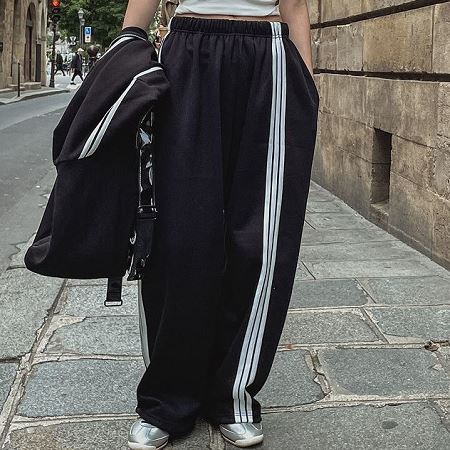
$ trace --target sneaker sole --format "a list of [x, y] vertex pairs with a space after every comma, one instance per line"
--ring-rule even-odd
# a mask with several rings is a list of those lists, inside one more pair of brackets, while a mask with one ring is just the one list
[[263, 435], [254, 437], [252, 438], [234, 441], [233, 441], [222, 434], [223, 439], [233, 445], [242, 448], [253, 446], [258, 444], [262, 442], [264, 438], [264, 436]]
[[162, 445], [157, 447], [155, 446], [139, 444], [140, 443], [130, 442], [128, 440], [128, 447], [133, 450], [159, 450], [165, 447], [168, 443], [168, 441], [163, 444]]

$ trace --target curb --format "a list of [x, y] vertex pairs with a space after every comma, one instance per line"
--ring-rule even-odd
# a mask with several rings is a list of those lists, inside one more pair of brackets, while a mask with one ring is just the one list
[[67, 88], [63, 89], [57, 88], [52, 88], [55, 90], [47, 90], [40, 92], [39, 91], [27, 94], [25, 94], [20, 97], [14, 97], [10, 99], [2, 98], [0, 96], [0, 105], [5, 105], [22, 101], [29, 99], [41, 97], [58, 94], [71, 92], [72, 90]]

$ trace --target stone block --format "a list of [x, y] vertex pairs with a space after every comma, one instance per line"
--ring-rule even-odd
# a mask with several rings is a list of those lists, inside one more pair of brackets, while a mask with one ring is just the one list
[[406, 305], [439, 305], [443, 304], [450, 305], [450, 280], [445, 279], [438, 276], [432, 276], [428, 277], [408, 278], [360, 278], [358, 281], [377, 304]]
[[[95, 450], [128, 450], [127, 440], [128, 430], [135, 419], [125, 419], [107, 420], [94, 420], [55, 424], [37, 425], [16, 429], [10, 433], [9, 439], [3, 450], [39, 449], [52, 450], [91, 450], [95, 447]], [[209, 448], [209, 436], [208, 427], [205, 422], [199, 421], [194, 430], [189, 436], [182, 439], [174, 439], [165, 449], [194, 450], [205, 450]]]
[[438, 73], [443, 73], [450, 74], [450, 41], [448, 38], [450, 34], [450, 3], [447, 2], [435, 5], [434, 23], [433, 32], [433, 56], [432, 60], [433, 64], [433, 72]]
[[437, 148], [431, 149], [430, 174], [430, 189], [434, 192], [448, 200], [450, 200], [450, 147], [447, 149], [443, 149]]
[[439, 83], [439, 89], [437, 109], [438, 109], [438, 119], [437, 142], [436, 148], [433, 150], [431, 176], [431, 189], [439, 195], [450, 200], [450, 83]]
[[306, 217], [309, 224], [316, 229], [338, 230], [353, 229], [374, 229], [377, 227], [356, 213], [351, 214], [347, 213], [307, 213]]
[[368, 260], [407, 259], [413, 259], [421, 256], [417, 252], [401, 242], [397, 241], [391, 241], [389, 242], [377, 242], [357, 243], [349, 244], [333, 243], [326, 245], [311, 245], [303, 248], [301, 257], [303, 262], [318, 261], [347, 261]]
[[338, 70], [361, 71], [363, 68], [363, 29], [362, 22], [355, 22], [349, 24], [337, 26], [337, 58], [336, 67]]
[[324, 395], [320, 387], [314, 380], [316, 376], [315, 372], [311, 369], [311, 365], [309, 353], [303, 350], [292, 350], [288, 351], [280, 351], [276, 353], [273, 365], [268, 379], [263, 388], [257, 396], [263, 408], [276, 407], [287, 407], [297, 405], [312, 403], [322, 399]]
[[331, 212], [336, 213], [350, 213], [354, 211], [347, 205], [344, 202], [336, 200], [332, 201], [316, 201], [310, 200], [312, 201], [308, 201], [307, 208], [308, 213], [327, 213]]
[[297, 283], [301, 281], [310, 279], [314, 279], [303, 264], [299, 261], [295, 275], [294, 283]]
[[350, 17], [356, 15], [360, 14], [362, 11], [362, 0], [321, 0], [321, 22], [326, 22]]
[[[342, 162], [343, 152], [338, 148], [332, 145], [332, 141], [329, 141], [320, 146], [315, 153], [313, 162], [312, 175], [314, 179], [327, 189], [332, 190], [335, 194], [339, 194], [336, 185], [343, 166]], [[325, 196], [321, 194], [320, 197], [324, 198]], [[332, 199], [328, 195], [328, 200]]]
[[318, 350], [318, 356], [325, 374], [330, 383], [333, 394], [340, 397], [353, 399], [363, 396], [372, 396], [394, 398], [404, 398], [408, 396], [417, 396], [421, 398], [428, 396], [448, 396], [450, 385], [450, 376], [443, 371], [438, 359], [433, 353], [423, 349], [376, 348], [348, 349]]
[[422, 188], [427, 188], [430, 182], [430, 177], [433, 151], [434, 149], [396, 136], [392, 136], [392, 156], [391, 171], [411, 181]]
[[423, 262], [418, 260], [405, 260], [399, 259], [397, 260], [377, 260], [355, 261], [335, 261], [313, 262], [305, 262], [305, 265], [316, 279], [327, 278], [347, 278], [370, 277], [413, 277], [417, 276], [422, 277], [436, 274], [429, 266]]
[[433, 213], [432, 203], [433, 197], [431, 193], [412, 182], [392, 172], [391, 176], [389, 228], [402, 236], [406, 240], [411, 241], [418, 247], [430, 251], [432, 247]]
[[[318, 29], [311, 29], [311, 42], [312, 58], [313, 68], [317, 68], [318, 66], [318, 49], [320, 42], [320, 29], [316, 28]], [[321, 78], [316, 75], [314, 75], [314, 79], [320, 95], [320, 85], [319, 87], [320, 82], [319, 79]]]
[[328, 27], [326, 28], [320, 28], [320, 38], [319, 44], [317, 50], [317, 64], [319, 69], [336, 70], [337, 43], [337, 31], [336, 27]]
[[145, 369], [144, 363], [141, 359], [137, 360], [80, 359], [62, 361], [46, 362], [35, 365], [26, 386], [24, 395], [18, 409], [18, 413], [25, 416], [36, 417], [89, 414], [102, 414], [133, 413], [136, 405], [136, 388]]
[[437, 145], [442, 149], [450, 150], [450, 82], [440, 82], [438, 90], [438, 101], [437, 105], [438, 111], [438, 125], [437, 127], [438, 141]]
[[379, 340], [368, 324], [363, 315], [357, 310], [331, 310], [329, 311], [315, 311], [293, 312], [288, 313], [284, 329], [281, 337], [280, 344], [284, 345], [297, 344], [314, 344], [337, 343], [360, 342], [375, 342]]
[[114, 316], [112, 317], [104, 317], [86, 318], [80, 322], [58, 328], [53, 334], [45, 349], [45, 353], [61, 353], [111, 355], [133, 355], [137, 356], [141, 355], [141, 349], [138, 316]]
[[[367, 82], [373, 78], [359, 76], [338, 74], [322, 74], [322, 90], [321, 95], [322, 107], [322, 111], [370, 125], [372, 125], [369, 120], [368, 113], [372, 110], [374, 106], [367, 103], [368, 87]], [[386, 96], [386, 92], [383, 92], [383, 96]]]
[[0, 275], [0, 309], [1, 313], [0, 328], [0, 357], [5, 359], [18, 357], [30, 351], [36, 337], [36, 332], [43, 324], [47, 316], [48, 311], [56, 300], [63, 283], [63, 279], [44, 277], [33, 273], [25, 269], [19, 268], [8, 270]]
[[365, 71], [372, 72], [431, 72], [433, 16], [433, 6], [419, 8], [366, 20], [363, 23], [364, 46], [363, 51], [363, 66]]
[[[415, 403], [379, 406], [375, 405], [346, 406], [329, 408], [325, 407], [306, 412], [300, 411], [265, 414], [263, 419], [266, 432], [264, 442], [256, 448], [263, 450], [281, 449], [286, 450], [316, 450], [320, 449], [329, 450], [399, 450], [403, 449], [432, 450], [446, 450], [450, 434], [436, 411], [426, 403]], [[226, 450], [234, 450], [233, 445], [226, 443]]]
[[383, 242], [395, 240], [395, 237], [383, 230], [377, 228], [365, 229], [359, 229], [332, 230], [324, 229], [308, 229], [304, 230], [302, 240], [302, 248], [308, 245], [336, 243], [343, 243], [341, 244], [349, 243], [374, 242], [381, 241]]
[[398, 6], [402, 4], [409, 3], [412, 1], [410, 0], [375, 0], [377, 1], [371, 0], [362, 0], [362, 12], [370, 12], [393, 7]]
[[450, 308], [445, 306], [403, 307], [374, 307], [370, 306], [365, 308], [371, 318], [378, 326], [389, 342], [393, 344], [398, 343], [425, 343], [430, 340], [435, 341], [450, 340]]
[[[375, 163], [382, 163], [386, 164], [390, 162], [390, 155], [385, 151], [385, 147], [390, 145], [390, 142], [383, 142], [382, 136], [386, 139], [386, 133], [376, 133], [374, 128], [358, 121], [327, 113], [321, 113], [321, 125], [323, 129], [322, 135], [326, 142], [330, 142], [335, 147], [359, 157], [368, 162]], [[319, 147], [318, 151], [322, 150]]]
[[433, 219], [432, 242], [432, 255], [435, 260], [442, 263], [447, 267], [450, 268], [450, 201], [434, 196], [433, 201]]
[[1, 411], [6, 400], [9, 394], [10, 390], [15, 378], [18, 365], [15, 363], [0, 363], [0, 411]]
[[321, 202], [329, 202], [334, 201], [338, 198], [336, 196], [324, 189], [320, 189], [322, 190], [310, 190], [308, 197], [308, 201]]
[[136, 284], [129, 283], [123, 287], [122, 295], [123, 305], [119, 307], [105, 307], [103, 303], [105, 299], [107, 286], [105, 279], [105, 283], [101, 285], [84, 285], [70, 286], [66, 289], [66, 293], [61, 310], [63, 314], [81, 317], [93, 316], [120, 315], [130, 315], [137, 314], [138, 310], [137, 305], [137, 299], [138, 289]]
[[357, 306], [367, 304], [369, 297], [356, 280], [346, 279], [341, 280], [324, 280], [300, 281], [294, 284], [293, 290], [290, 302], [290, 308], [323, 308], [334, 307]]
[[[373, 77], [367, 77], [366, 81], [367, 87], [367, 101], [359, 120], [367, 124], [417, 143], [432, 147], [436, 145], [438, 122], [437, 108], [439, 89], [439, 83], [426, 81], [384, 79]], [[352, 88], [345, 86], [344, 92]], [[348, 80], [349, 85], [352, 80]]]
[[310, 24], [314, 24], [318, 23], [320, 19], [319, 0], [308, 0], [308, 5]]
[[[371, 203], [375, 203], [386, 199], [388, 195], [389, 181], [389, 164], [378, 164], [372, 163], [350, 153], [343, 152], [341, 176], [337, 177], [336, 186], [336, 190], [341, 198], [352, 207], [365, 216], [368, 216]], [[343, 175], [351, 174], [351, 178]]]

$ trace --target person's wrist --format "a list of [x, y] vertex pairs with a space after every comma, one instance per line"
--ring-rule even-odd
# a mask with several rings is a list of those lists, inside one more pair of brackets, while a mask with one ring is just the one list
[[148, 33], [143, 29], [139, 27], [135, 26], [129, 26], [122, 28], [121, 33], [121, 34], [129, 32], [135, 33], [139, 35], [148, 40]]

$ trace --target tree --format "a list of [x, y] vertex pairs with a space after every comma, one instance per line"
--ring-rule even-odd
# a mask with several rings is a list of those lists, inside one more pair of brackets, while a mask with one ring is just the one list
[[[67, 36], [79, 36], [79, 25], [78, 11], [81, 7], [84, 11], [85, 25], [92, 27], [92, 41], [97, 44], [103, 47], [107, 47], [120, 31], [122, 26], [124, 16], [128, 2], [128, 0], [63, 0], [61, 19], [59, 24], [61, 32]], [[155, 31], [159, 17], [158, 13], [156, 20], [151, 24], [149, 32], [151, 33]]]

